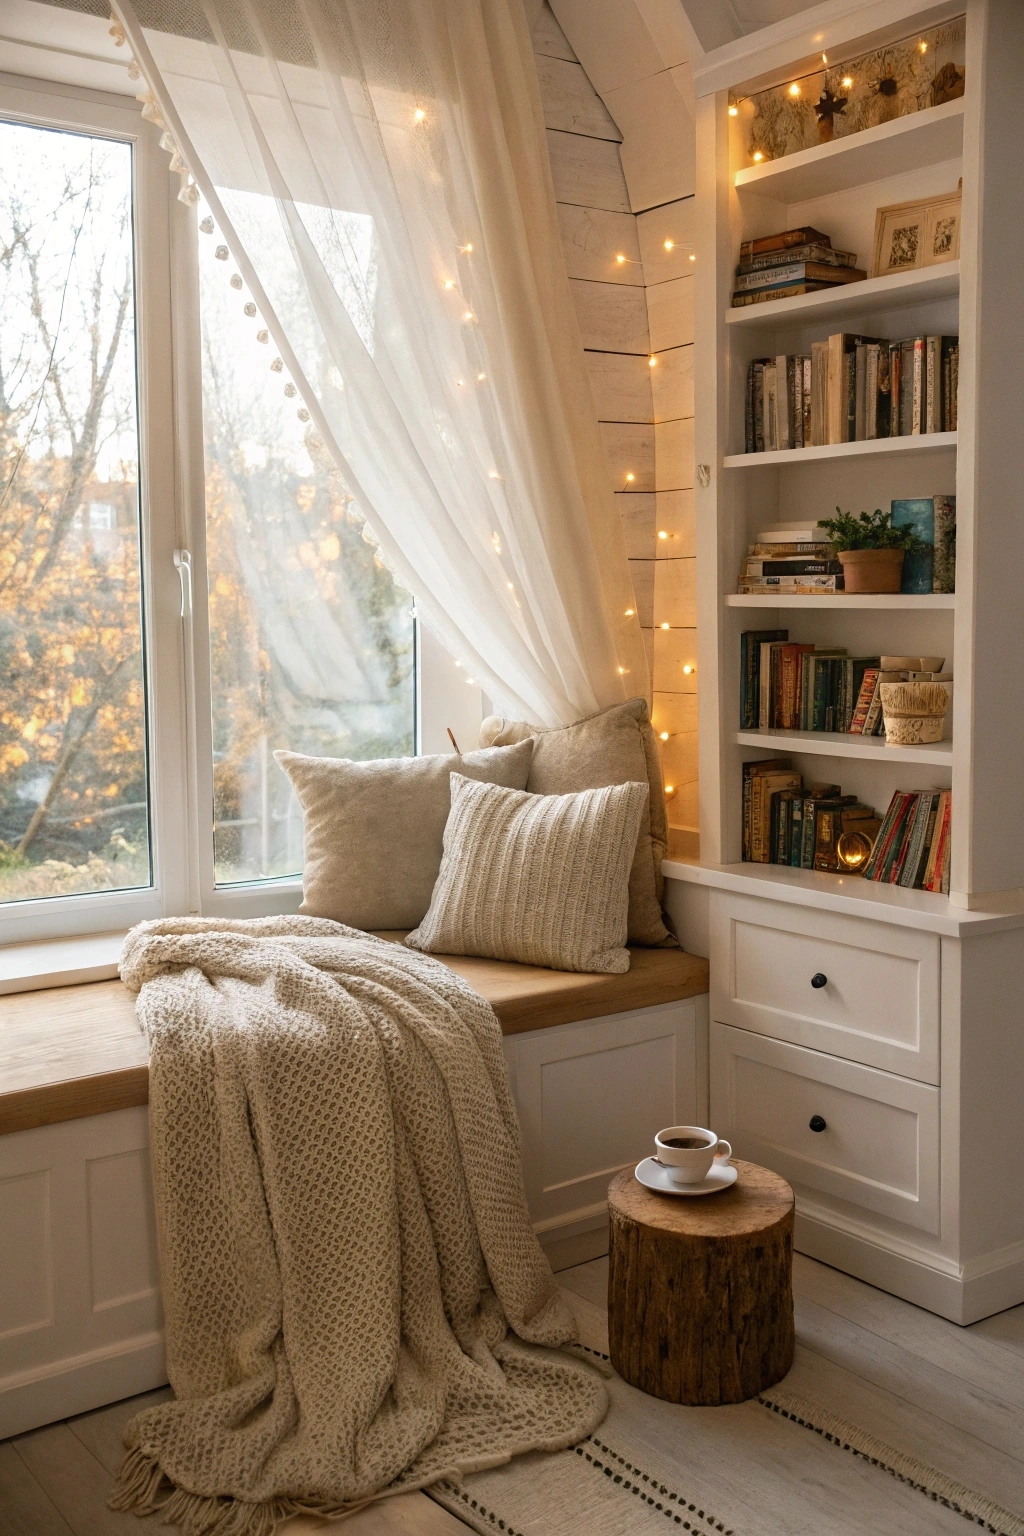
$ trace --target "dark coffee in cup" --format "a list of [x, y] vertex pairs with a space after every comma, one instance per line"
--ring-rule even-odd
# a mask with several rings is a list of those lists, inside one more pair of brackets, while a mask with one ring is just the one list
[[680, 1138], [667, 1138], [663, 1140], [663, 1145], [674, 1148], [689, 1149], [696, 1149], [704, 1147], [708, 1145], [708, 1138], [685, 1137]]

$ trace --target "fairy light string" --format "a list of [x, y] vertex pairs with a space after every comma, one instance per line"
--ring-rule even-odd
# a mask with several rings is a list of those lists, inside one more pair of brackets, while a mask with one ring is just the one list
[[[127, 78], [144, 86], [134, 97], [141, 105], [141, 116], [160, 130], [159, 146], [168, 154], [170, 172], [179, 176], [181, 184], [176, 197], [186, 206], [195, 207], [201, 201], [201, 192], [181, 147], [162, 114], [155, 93], [146, 86], [138, 61], [129, 48]], [[382, 550], [380, 539], [365, 518], [361, 538], [375, 549], [375, 561], [389, 570], [398, 587], [406, 588]], [[447, 276], [442, 281], [443, 289], [460, 299], [464, 306], [459, 315], [459, 326], [474, 325], [478, 316], [454, 278]], [[256, 303], [248, 297], [243, 304], [244, 317], [257, 323], [255, 338], [259, 344], [269, 345], [270, 335], [268, 327], [262, 323]], [[116, 48], [128, 47], [127, 35], [121, 21], [111, 11], [109, 33]], [[214, 218], [208, 214], [199, 219], [198, 230], [205, 236], [212, 237], [218, 234]], [[418, 106], [412, 114], [413, 126], [419, 128], [428, 123], [428, 113]], [[213, 253], [215, 260], [230, 261], [230, 248], [220, 240]], [[283, 383], [283, 393], [290, 401], [300, 395], [296, 384], [289, 378]], [[233, 271], [229, 278], [229, 286], [236, 292], [244, 291], [244, 280], [239, 272]], [[494, 555], [502, 566], [505, 559], [499, 536], [494, 533], [491, 542]], [[280, 375], [285, 373], [284, 360], [277, 354], [269, 363], [269, 370]], [[456, 248], [459, 257], [472, 257], [475, 243], [467, 240]], [[311, 412], [300, 401], [295, 414], [304, 425], [311, 422]], [[513, 582], [506, 579], [504, 584], [516, 609], [521, 607]], [[487, 383], [487, 372], [474, 368], [477, 384]], [[619, 265], [640, 263], [620, 254], [615, 258]], [[503, 477], [495, 468], [487, 472], [490, 480], [501, 481]], [[617, 671], [620, 676], [628, 675], [629, 669], [619, 664]], [[667, 238], [664, 243], [666, 251], [671, 251], [675, 242]], [[476, 678], [466, 677], [467, 684], [477, 686]], [[651, 367], [656, 366], [657, 358], [652, 354], [649, 360]], [[634, 482], [635, 476], [631, 473], [626, 476], [627, 482]], [[631, 608], [625, 616], [635, 616]]]

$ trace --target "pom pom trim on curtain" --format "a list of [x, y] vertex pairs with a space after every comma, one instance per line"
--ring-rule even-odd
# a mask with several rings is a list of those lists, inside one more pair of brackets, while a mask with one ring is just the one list
[[552, 727], [648, 689], [647, 663], [561, 251], [535, 65], [521, 0], [118, 0], [112, 33], [122, 30], [145, 81], [144, 114], [162, 127], [188, 203], [202, 190], [310, 415], [397, 580], [415, 594], [418, 614], [502, 710]]

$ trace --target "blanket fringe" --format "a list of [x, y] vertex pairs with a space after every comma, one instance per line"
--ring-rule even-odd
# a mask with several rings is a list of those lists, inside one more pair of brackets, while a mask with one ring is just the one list
[[305, 1513], [329, 1520], [342, 1520], [375, 1503], [379, 1495], [344, 1504], [286, 1498], [254, 1503], [230, 1497], [198, 1495], [174, 1486], [154, 1457], [138, 1447], [128, 1453], [118, 1472], [114, 1490], [108, 1502], [110, 1509], [133, 1512], [140, 1517], [160, 1512], [162, 1525], [179, 1527], [180, 1536], [272, 1536], [280, 1522]]

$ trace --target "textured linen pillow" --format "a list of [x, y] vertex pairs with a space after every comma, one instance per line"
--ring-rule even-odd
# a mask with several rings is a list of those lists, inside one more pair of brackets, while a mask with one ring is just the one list
[[407, 929], [419, 923], [428, 909], [441, 862], [444, 830], [450, 809], [450, 773], [455, 765], [463, 775], [524, 791], [534, 744], [529, 740], [513, 745], [461, 754], [364, 761], [310, 757], [285, 751], [275, 751], [275, 757], [292, 782], [304, 813], [303, 913], [330, 918], [360, 929]]
[[646, 783], [633, 782], [564, 795], [535, 795], [472, 781], [453, 771], [450, 813], [444, 834], [444, 855], [427, 916], [404, 941], [410, 947], [434, 953], [475, 955], [571, 971], [622, 973], [630, 968], [627, 948], [628, 875], [649, 790]]
[[630, 878], [628, 931], [630, 944], [673, 947], [678, 942], [666, 927], [661, 906], [663, 887], [661, 863], [667, 852], [668, 829], [659, 753], [645, 698], [635, 698], [561, 729], [549, 730], [522, 722], [490, 717], [481, 726], [481, 746], [506, 745], [535, 735], [535, 747], [526, 789], [544, 795], [569, 793], [608, 785], [647, 780], [650, 789], [649, 802], [642, 815]]

